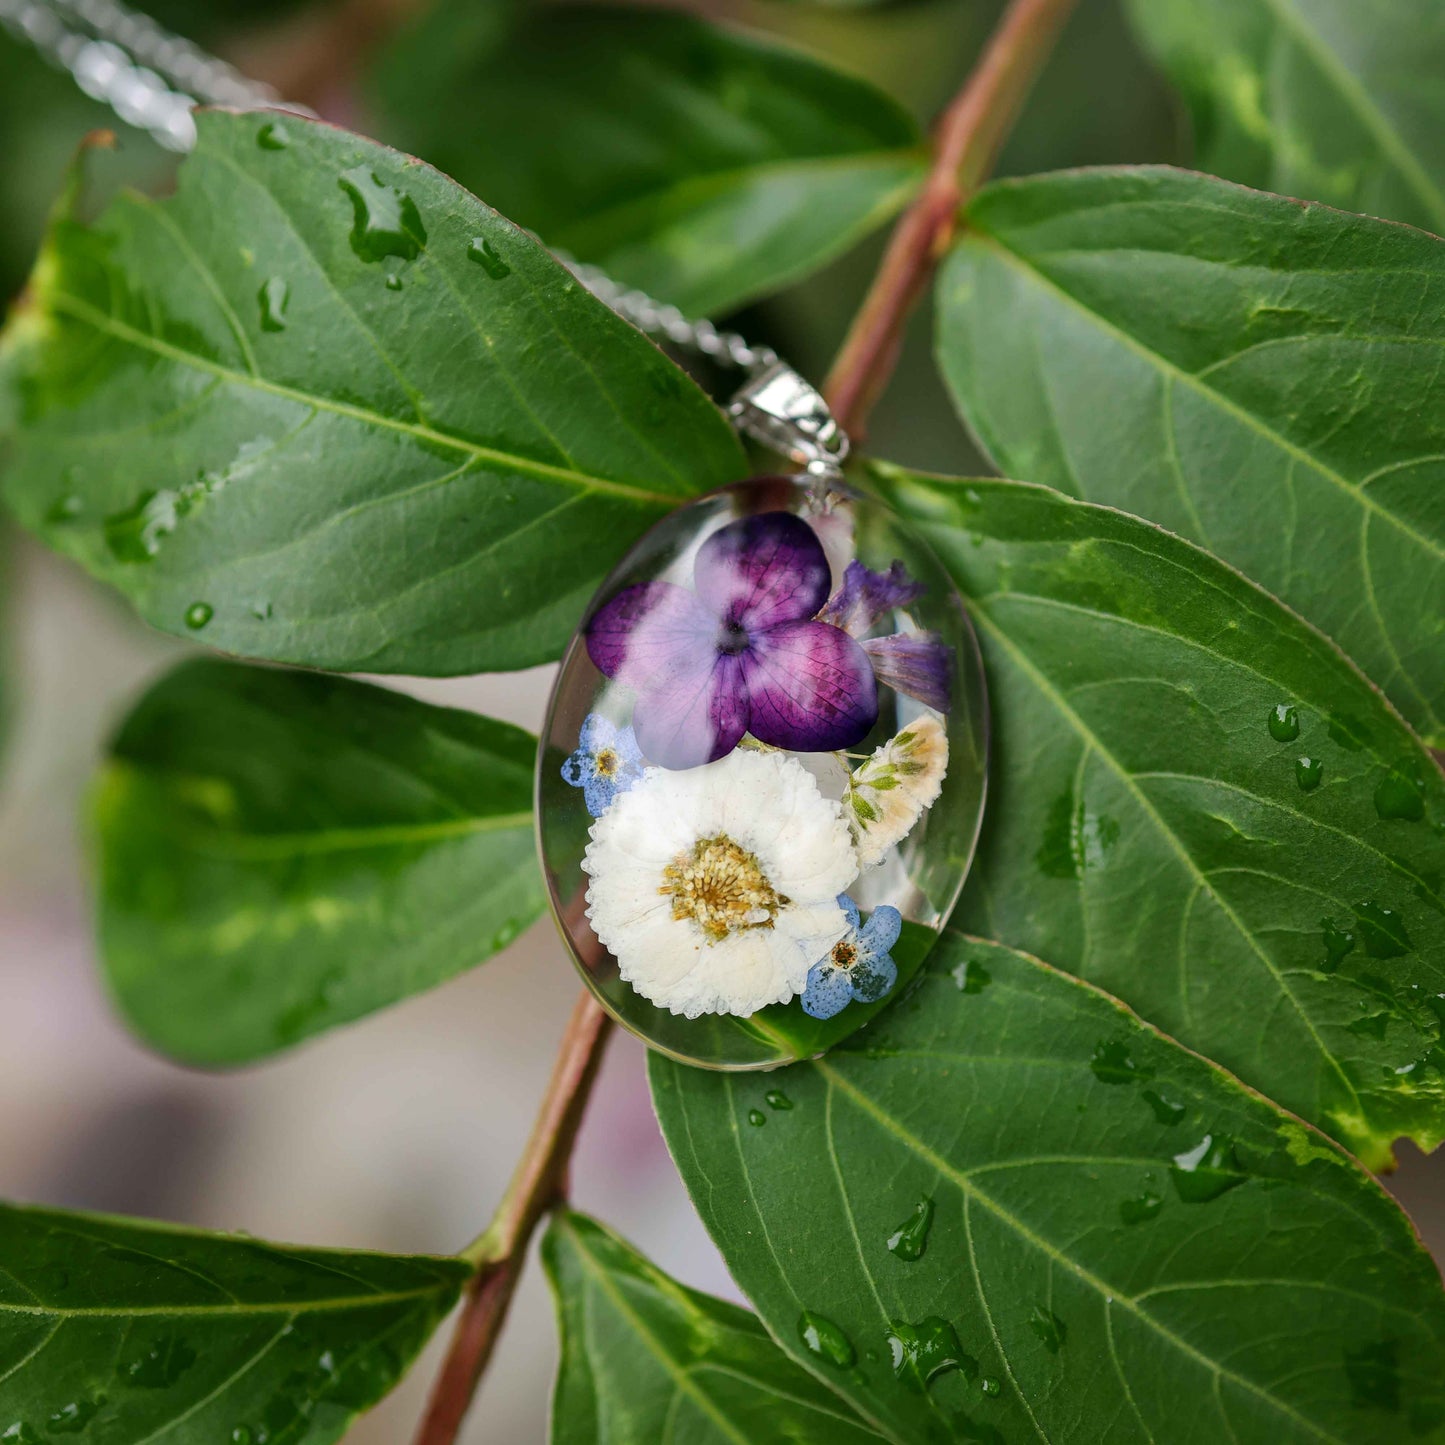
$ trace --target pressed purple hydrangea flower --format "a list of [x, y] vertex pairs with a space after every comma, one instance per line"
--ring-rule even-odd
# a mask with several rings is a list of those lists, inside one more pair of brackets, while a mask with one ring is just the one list
[[873, 911], [866, 925], [860, 926], [860, 911], [852, 899], [845, 894], [836, 899], [847, 920], [848, 931], [808, 973], [801, 1004], [805, 1012], [816, 1019], [832, 1018], [852, 1001], [875, 1002], [887, 995], [897, 980], [897, 968], [890, 951], [900, 935], [902, 918], [898, 908], [884, 904]]
[[902, 562], [895, 559], [887, 573], [875, 572], [856, 560], [849, 563], [841, 585], [819, 613], [819, 621], [830, 622], [863, 640], [861, 645], [870, 658], [878, 682], [914, 697], [940, 712], [948, 712], [951, 698], [951, 654], [937, 633], [930, 631], [900, 632], [877, 638], [865, 637], [882, 615], [911, 604], [924, 592], [924, 586], [913, 579]]
[[851, 748], [865, 737], [879, 716], [874, 669], [859, 643], [842, 628], [815, 618], [828, 598], [830, 572], [823, 548], [808, 523], [788, 512], [767, 512], [729, 524], [708, 537], [697, 554], [693, 590], [662, 581], [629, 586], [601, 608], [587, 627], [586, 646], [597, 669], [636, 692], [633, 727], [646, 758], [672, 770], [709, 763], [729, 753], [748, 731], [760, 741], [791, 751], [818, 752]]

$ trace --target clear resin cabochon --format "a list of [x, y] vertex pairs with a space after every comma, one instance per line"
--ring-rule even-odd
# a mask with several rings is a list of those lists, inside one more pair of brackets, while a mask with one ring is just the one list
[[679, 509], [651, 530], [604, 583], [560, 668], [539, 749], [537, 812], [541, 858], [555, 914], [578, 970], [610, 1014], [653, 1047], [686, 1062], [718, 1068], [763, 1068], [817, 1055], [860, 1027], [908, 986], [952, 908], [972, 858], [985, 795], [987, 714], [981, 659], [959, 596], [926, 544], [881, 503], [837, 488], [815, 492], [792, 477], [763, 477], [726, 488]]

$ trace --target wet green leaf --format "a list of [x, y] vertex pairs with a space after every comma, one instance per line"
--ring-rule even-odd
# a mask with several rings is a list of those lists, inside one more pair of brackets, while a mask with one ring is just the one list
[[[755, 1078], [695, 1070], [652, 1055], [653, 1096], [675, 1160], [730, 1269], [780, 1343], [898, 1442], [1068, 1440], [1078, 1444], [1277, 1445], [1279, 1441], [1377, 1445], [1437, 1436], [1445, 1415], [1445, 1300], [1437, 1271], [1400, 1210], [1345, 1153], [1211, 1064], [1146, 1026], [1111, 998], [1032, 959], [995, 944], [947, 935], [920, 986], [841, 1049], [775, 1074], [796, 1106], [765, 1129], [748, 1129], [744, 1117], [763, 1092]], [[928, 1253], [914, 1262], [890, 1252], [887, 1241], [921, 1196], [935, 1202]], [[1090, 1066], [1101, 1043], [1129, 1056], [1133, 1077], [1104, 1079]], [[799, 1321], [827, 1320], [835, 1349], [810, 1348]], [[1176, 1101], [1178, 1118], [1162, 1123], [1147, 1092]], [[974, 992], [959, 985], [981, 967], [990, 982]]]
[[552, 1409], [552, 1440], [558, 1445], [654, 1445], [660, 1441], [741, 1445], [863, 1445], [880, 1440], [843, 1402], [793, 1362], [772, 1341], [755, 1316], [731, 1304], [681, 1286], [603, 1226], [585, 1216], [565, 1210], [554, 1218], [541, 1246], [557, 1309], [563, 1349]]
[[90, 225], [62, 216], [53, 227], [30, 291], [0, 344], [0, 433], [14, 429], [3, 457], [7, 498], [24, 524], [128, 594], [154, 625], [239, 654], [334, 668], [440, 674], [521, 666], [557, 655], [600, 577], [638, 533], [688, 495], [739, 476], [745, 467], [736, 439], [718, 411], [655, 347], [584, 291], [527, 237], [430, 168], [346, 132], [292, 117], [203, 113], [199, 149], [182, 167], [179, 194], [157, 204], [127, 193]]
[[1259, 194], [1209, 178], [1163, 168], [1062, 173], [993, 186], [974, 203], [967, 234], [949, 260], [940, 287], [940, 361], [963, 413], [1003, 473], [1047, 484], [1145, 516], [1208, 546], [1332, 635], [1432, 742], [1445, 745], [1445, 244], [1420, 232]]
[[169, 1445], [325, 1445], [340, 1440], [351, 1420], [391, 1390], [456, 1300], [469, 1269], [458, 1260], [286, 1247], [132, 1220], [5, 1205], [0, 1217], [0, 1439], [22, 1445], [76, 1438], [115, 1445], [165, 1441]]
[[469, 713], [432, 706], [380, 688], [335, 678], [203, 660], [184, 663], [150, 690], [120, 728], [95, 791], [95, 815], [100, 847], [100, 934], [107, 979], [125, 1015], [148, 1043], [197, 1064], [229, 1064], [261, 1056], [440, 983], [501, 949], [541, 912], [544, 896], [532, 839], [531, 787], [536, 740], [518, 728]]
[[1217, 174], [1264, 188], [1445, 231], [1445, 19], [1437, 0], [1129, 0], [1136, 29], [1184, 93], [1192, 111], [1200, 165]]
[[[990, 800], [978, 856], [957, 916], [962, 925], [1033, 950], [1111, 991], [1156, 1024], [1381, 1167], [1401, 1134], [1430, 1150], [1445, 1136], [1445, 902], [1445, 778], [1381, 696], [1328, 641], [1260, 589], [1198, 548], [1135, 518], [1016, 482], [950, 482], [879, 469], [883, 492], [924, 529], [970, 602], [988, 667], [993, 720]], [[1398, 776], [1418, 790], [1422, 814], [1407, 819], [1377, 805], [1381, 784]], [[1296, 764], [1302, 754], [1322, 762], [1320, 782], [1302, 786]], [[1278, 707], [1292, 709], [1299, 735], [1281, 740]]]
[[[815, 270], [900, 208], [927, 168], [916, 127], [904, 110], [871, 85], [766, 39], [658, 8], [548, 7], [534, 11], [513, 28], [461, 19], [471, 0], [453, 0], [385, 62], [380, 87], [389, 133], [551, 244], [693, 314], [720, 312]], [[428, 104], [416, 104], [417, 76], [439, 77]]]

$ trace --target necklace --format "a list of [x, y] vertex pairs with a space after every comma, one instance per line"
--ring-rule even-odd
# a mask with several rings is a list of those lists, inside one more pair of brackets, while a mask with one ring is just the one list
[[[951, 580], [921, 538], [873, 498], [853, 490], [843, 477], [849, 442], [819, 391], [772, 351], [620, 283], [599, 268], [553, 252], [580, 284], [641, 332], [745, 375], [725, 410], [738, 431], [791, 462], [800, 474], [753, 477], [683, 504], [645, 535], [602, 583], [564, 657], [547, 711], [537, 758], [537, 841], [553, 912], [574, 965], [606, 1009], [656, 1049], [697, 1065], [763, 1068], [824, 1052], [901, 993], [921, 964], [960, 891], [982, 816], [987, 705], [977, 645]], [[312, 115], [116, 0], [0, 0], [0, 21], [122, 118], [177, 153], [196, 145], [195, 105]]]

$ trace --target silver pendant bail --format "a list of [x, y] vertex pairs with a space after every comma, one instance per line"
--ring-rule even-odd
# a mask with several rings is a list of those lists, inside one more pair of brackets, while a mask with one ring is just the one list
[[848, 437], [837, 423], [821, 393], [784, 362], [775, 360], [758, 368], [728, 404], [727, 413], [739, 431], [800, 464], [806, 475], [821, 481], [840, 481], [843, 476], [842, 464], [849, 453]]

